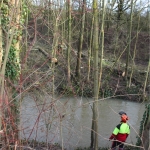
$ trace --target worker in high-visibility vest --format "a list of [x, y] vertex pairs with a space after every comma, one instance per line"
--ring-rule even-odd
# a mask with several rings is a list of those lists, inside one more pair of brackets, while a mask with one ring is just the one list
[[119, 114], [121, 115], [121, 120], [120, 124], [117, 125], [114, 130], [112, 134], [109, 139], [112, 140], [113, 140], [111, 149], [114, 150], [116, 150], [117, 146], [119, 147], [119, 150], [123, 150], [124, 144], [123, 142], [125, 142], [127, 138], [130, 133], [130, 127], [127, 123], [128, 117], [126, 113], [121, 111]]

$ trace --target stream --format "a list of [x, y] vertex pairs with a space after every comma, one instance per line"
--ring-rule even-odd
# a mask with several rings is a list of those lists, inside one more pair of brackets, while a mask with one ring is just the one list
[[[92, 119], [92, 110], [93, 98], [71, 97], [55, 98], [52, 102], [52, 98], [49, 96], [44, 96], [40, 101], [35, 99], [35, 98], [28, 95], [23, 100], [20, 106], [20, 117], [21, 121], [20, 126], [21, 130], [20, 134], [20, 138], [24, 139], [25, 138], [31, 140], [36, 140], [42, 142], [58, 143], [58, 144], [62, 145], [69, 150], [73, 150], [77, 147], [90, 147], [90, 134]], [[136, 136], [138, 135], [140, 123], [145, 109], [145, 104], [134, 102], [127, 101], [122, 99], [107, 99], [103, 100], [99, 100], [99, 118], [98, 122], [99, 128], [98, 132], [99, 138], [99, 147], [110, 147], [111, 143], [108, 139], [116, 125], [120, 123], [120, 117], [117, 113], [121, 110], [124, 110], [127, 114], [129, 118], [128, 122], [131, 129], [131, 133], [128, 138], [126, 142], [132, 144], [136, 144]]]

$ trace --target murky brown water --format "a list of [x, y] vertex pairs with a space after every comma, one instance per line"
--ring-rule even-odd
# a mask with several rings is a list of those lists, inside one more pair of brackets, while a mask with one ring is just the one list
[[[23, 138], [34, 139], [40, 141], [62, 144], [70, 150], [80, 146], [83, 147], [90, 147], [90, 131], [92, 119], [92, 112], [91, 108], [93, 99], [79, 98], [81, 97], [75, 98], [66, 98], [56, 99], [56, 100], [53, 106], [54, 110], [51, 109], [50, 97], [45, 97], [43, 102], [35, 102], [32, 98], [28, 96], [23, 101], [21, 107], [21, 128], [23, 129], [20, 136]], [[115, 126], [119, 123], [120, 119], [119, 115], [117, 113], [118, 111], [123, 110], [128, 114], [129, 118], [129, 123], [131, 127], [131, 133], [127, 141], [129, 143], [136, 144], [136, 138], [138, 131], [141, 119], [144, 111], [145, 105], [134, 102], [131, 102], [123, 100], [111, 99], [107, 100], [103, 100], [99, 101], [99, 146], [103, 147], [107, 147], [111, 145], [111, 143], [108, 139], [112, 132]]]

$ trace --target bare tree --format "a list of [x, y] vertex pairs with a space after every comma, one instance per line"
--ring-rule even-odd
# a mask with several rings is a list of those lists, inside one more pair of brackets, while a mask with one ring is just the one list
[[138, 22], [136, 34], [135, 41], [133, 54], [132, 59], [131, 72], [129, 82], [129, 88], [131, 86], [131, 82], [134, 69], [135, 65], [135, 64], [134, 60], [135, 62], [136, 51], [137, 46], [138, 36], [140, 31], [139, 31], [140, 17], [140, 13], [138, 16]]
[[93, 10], [94, 22], [93, 29], [94, 27], [93, 34], [93, 42], [94, 40], [93, 46], [94, 56], [93, 54], [94, 60], [94, 94], [93, 111], [92, 128], [91, 132], [94, 134], [90, 134], [94, 137], [90, 137], [92, 138], [90, 139], [94, 141], [91, 141], [91, 147], [95, 148], [94, 149], [94, 150], [98, 150], [98, 97], [99, 89], [98, 72], [99, 72], [98, 65], [98, 49], [99, 51], [98, 36], [99, 29], [98, 26], [98, 2], [97, 0], [93, 0]]
[[[3, 43], [2, 38], [2, 19], [1, 21], [2, 15], [1, 8], [3, 3], [1, 1], [0, 4], [0, 70], [2, 66], [3, 49], [2, 44]], [[0, 95], [0, 116], [2, 116], [2, 98]], [[0, 121], [0, 131], [2, 126], [1, 118]]]
[[129, 86], [128, 77], [128, 72], [129, 64], [129, 60], [131, 45], [131, 36], [132, 28], [133, 14], [133, 0], [131, 2], [131, 6], [130, 19], [129, 32], [128, 44], [127, 53], [126, 64], [125, 73], [127, 88]]
[[88, 52], [88, 71], [87, 80], [89, 83], [90, 77], [91, 63], [91, 56], [92, 52], [91, 54], [92, 49], [93, 35], [93, 28], [94, 20], [94, 16], [92, 16], [91, 28], [90, 35], [89, 43]]
[[83, 0], [82, 5], [82, 18], [81, 25], [80, 34], [79, 43], [78, 52], [77, 59], [76, 74], [77, 78], [80, 79], [80, 74], [81, 60], [82, 47], [83, 41], [84, 28], [85, 20], [85, 12], [86, 4], [86, 0]]
[[67, 57], [67, 63], [68, 77], [68, 81], [70, 84], [70, 76], [71, 72], [70, 67], [70, 59], [71, 45], [71, 8], [72, 0], [68, 0], [68, 42]]
[[100, 73], [99, 78], [99, 90], [101, 86], [102, 74], [102, 63], [103, 59], [104, 47], [104, 30], [105, 16], [105, 4], [104, 0], [102, 2], [102, 17], [101, 21], [102, 19], [101, 24], [101, 32], [100, 30], [101, 39], [100, 46], [101, 44], [100, 58], [100, 72], [99, 75]]

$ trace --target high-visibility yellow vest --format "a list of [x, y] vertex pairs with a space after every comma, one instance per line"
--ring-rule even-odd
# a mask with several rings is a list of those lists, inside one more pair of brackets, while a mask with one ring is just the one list
[[120, 123], [120, 124], [116, 126], [113, 132], [114, 135], [117, 135], [118, 133], [123, 134], [130, 134], [130, 126], [126, 123]]

